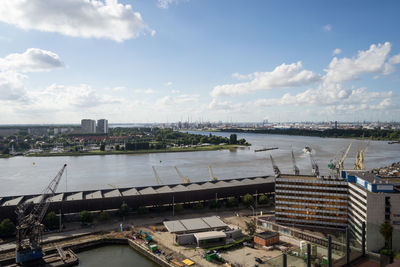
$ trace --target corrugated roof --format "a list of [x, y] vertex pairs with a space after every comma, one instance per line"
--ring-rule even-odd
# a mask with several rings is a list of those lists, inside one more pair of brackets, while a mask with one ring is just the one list
[[210, 189], [218, 187], [218, 186], [213, 183], [209, 182], [207, 182], [203, 184], [200, 186], [204, 189]]
[[149, 187], [145, 188], [139, 191], [139, 193], [143, 195], [150, 194], [154, 194], [158, 193], [152, 188], [154, 187]]
[[32, 202], [32, 203], [36, 204], [40, 202], [42, 196], [40, 195], [35, 197], [34, 197], [26, 200], [25, 203], [27, 203]]
[[226, 238], [226, 234], [224, 232], [218, 231], [210, 231], [206, 232], [194, 233], [195, 238], [198, 240], [204, 240], [218, 238]]
[[61, 193], [59, 194], [58, 194], [54, 196], [49, 198], [49, 202], [59, 202], [63, 200], [64, 194], [65, 193]]
[[180, 184], [176, 186], [171, 188], [174, 192], [178, 192], [187, 191], [187, 188], [184, 186]]
[[85, 195], [85, 199], [97, 199], [102, 198], [102, 193], [99, 189], [99, 191], [94, 191], [96, 192], [90, 193]]
[[216, 184], [216, 186], [221, 187], [225, 187], [232, 186], [230, 184], [224, 181], [218, 181]]
[[83, 192], [80, 192], [73, 194], [66, 197], [66, 201], [78, 200], [82, 200], [83, 198]]
[[22, 201], [23, 197], [24, 196], [20, 196], [20, 197], [15, 198], [4, 202], [2, 205], [3, 206], [15, 206], [17, 205]]
[[120, 197], [121, 196], [121, 192], [117, 189], [111, 191], [104, 193], [103, 192], [103, 196], [106, 198], [116, 197]]
[[231, 186], [242, 185], [243, 184], [242, 181], [238, 180], [232, 180], [228, 182], [230, 185]]
[[198, 184], [192, 183], [194, 184], [191, 184], [185, 187], [191, 190], [198, 190], [203, 189], [201, 188], [203, 187]]
[[123, 196], [128, 196], [139, 195], [138, 190], [137, 192], [136, 188], [133, 188], [129, 189], [125, 191], [121, 192]]
[[164, 225], [170, 233], [182, 232], [186, 231], [186, 229], [179, 220], [175, 221], [164, 221], [163, 223]]
[[203, 217], [202, 220], [206, 222], [211, 228], [226, 227], [227, 227], [227, 223], [226, 225], [221, 219], [216, 216], [212, 216], [210, 217]]
[[181, 222], [188, 231], [201, 230], [208, 229], [210, 228], [208, 224], [207, 224], [200, 218], [196, 218], [194, 219], [189, 219], [181, 220]]
[[162, 187], [161, 187], [157, 189], [156, 190], [157, 193], [169, 193], [174, 191], [168, 186], [164, 186]]

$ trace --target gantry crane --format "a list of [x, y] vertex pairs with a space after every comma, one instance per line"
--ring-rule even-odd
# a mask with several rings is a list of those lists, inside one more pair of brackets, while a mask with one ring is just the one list
[[293, 171], [294, 175], [299, 175], [300, 173], [299, 168], [297, 167], [294, 154], [293, 150], [292, 148], [291, 153], [293, 167]]
[[216, 181], [219, 179], [213, 175], [213, 171], [212, 170], [211, 165], [208, 165], [209, 172], [210, 176], [210, 180], [212, 181]]
[[344, 168], [344, 162], [347, 157], [348, 154], [353, 143], [351, 142], [348, 146], [346, 150], [342, 153], [342, 157], [338, 160], [336, 157], [338, 156], [335, 156], [335, 159], [331, 161], [331, 162], [328, 166], [334, 173], [338, 178], [340, 174], [340, 173]]
[[163, 184], [159, 176], [158, 175], [154, 166], [152, 166], [153, 171], [156, 181], [158, 185], [162, 185]]
[[281, 173], [277, 165], [276, 165], [274, 160], [271, 154], [270, 153], [270, 157], [273, 169], [275, 176], [275, 177], [279, 177]]
[[356, 157], [356, 161], [354, 167], [355, 170], [364, 170], [365, 168], [364, 161], [364, 157], [367, 151], [368, 151], [369, 143], [369, 141], [365, 148], [362, 149], [362, 148], [357, 151]]
[[309, 153], [310, 160], [312, 168], [312, 174], [317, 177], [319, 177], [320, 176], [319, 167], [317, 163], [312, 156], [312, 153]]
[[181, 172], [180, 172], [176, 166], [174, 166], [175, 169], [178, 175], [182, 181], [182, 183], [191, 183], [190, 179], [187, 177], [183, 176]]
[[[41, 223], [47, 211], [50, 204], [49, 200], [55, 193], [64, 171], [67, 165], [65, 164], [45, 189], [42, 194], [38, 203], [34, 205], [32, 209], [29, 209], [30, 203], [25, 202], [17, 206], [16, 211], [18, 222], [16, 229], [16, 264], [24, 264], [42, 259], [43, 255], [41, 244], [42, 238], [42, 234], [44, 226]], [[28, 209], [31, 211], [27, 214]]]

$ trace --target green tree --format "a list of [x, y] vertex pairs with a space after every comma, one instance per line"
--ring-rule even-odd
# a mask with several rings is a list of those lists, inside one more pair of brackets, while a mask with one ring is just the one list
[[2, 237], [4, 238], [13, 236], [15, 233], [15, 226], [13, 222], [9, 219], [4, 219], [0, 224], [0, 237]]
[[175, 212], [182, 212], [184, 209], [183, 205], [180, 203], [176, 204], [175, 204], [174, 208]]
[[139, 207], [137, 211], [139, 215], [140, 214], [147, 214], [149, 211], [147, 207], [143, 206], [142, 206], [140, 207]]
[[79, 216], [81, 222], [85, 224], [87, 223], [91, 223], [93, 221], [93, 217], [91, 213], [89, 211], [85, 210], [81, 212]]
[[261, 204], [269, 204], [269, 200], [267, 196], [265, 195], [260, 195], [258, 199], [258, 203]]
[[6, 154], [5, 155], [9, 154], [10, 151], [8, 147], [5, 147], [2, 152], [2, 154]]
[[251, 195], [247, 193], [243, 198], [242, 201], [245, 206], [250, 206], [254, 204], [254, 197]]
[[129, 207], [125, 202], [123, 203], [122, 204], [118, 212], [119, 216], [123, 217], [128, 215], [129, 211]]
[[253, 236], [255, 233], [257, 228], [256, 221], [257, 220], [253, 219], [249, 222], [245, 221], [246, 226], [246, 230], [250, 236]]
[[103, 142], [100, 147], [100, 151], [105, 151], [105, 145]]
[[391, 249], [392, 248], [391, 239], [392, 239], [393, 227], [390, 222], [387, 221], [380, 225], [380, 230], [379, 228], [380, 233], [383, 237], [385, 240], [385, 248]]
[[197, 202], [193, 204], [193, 209], [200, 210], [198, 209], [203, 209], [203, 203], [201, 202]]
[[230, 137], [230, 142], [228, 143], [233, 144], [237, 144], [237, 135], [235, 134], [231, 134]]
[[98, 214], [97, 219], [97, 220], [103, 222], [109, 220], [110, 217], [108, 212], [104, 211], [102, 211]]
[[221, 206], [221, 202], [218, 201], [214, 199], [210, 200], [209, 199], [208, 204], [209, 208], [212, 209], [219, 208]]
[[57, 229], [59, 226], [59, 219], [55, 212], [51, 211], [53, 212], [49, 212], [45, 217], [43, 221], [43, 224], [49, 229], [54, 230], [52, 229]]
[[226, 206], [229, 207], [237, 207], [239, 203], [237, 198], [235, 197], [230, 197], [227, 199]]

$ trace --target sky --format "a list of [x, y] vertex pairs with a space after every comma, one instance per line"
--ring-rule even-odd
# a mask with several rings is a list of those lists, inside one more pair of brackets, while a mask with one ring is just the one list
[[339, 0], [335, 1], [241, 0], [6, 0], [0, 0], [0, 124], [26, 124], [77, 123], [84, 118], [98, 119], [105, 118], [111, 123], [201, 121], [256, 122], [266, 120], [273, 122], [302, 121], [400, 121], [400, 26], [400, 1]]

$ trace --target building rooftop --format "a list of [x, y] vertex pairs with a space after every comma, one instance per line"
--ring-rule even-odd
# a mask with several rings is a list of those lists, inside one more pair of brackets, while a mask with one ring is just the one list
[[265, 231], [261, 233], [257, 233], [256, 236], [263, 239], [267, 239], [277, 236], [279, 236], [279, 233], [270, 231]]
[[224, 232], [218, 231], [210, 231], [206, 232], [194, 233], [195, 238], [198, 240], [204, 240], [216, 238], [226, 238], [226, 234]]
[[210, 216], [212, 217], [207, 217], [188, 219], [172, 221], [164, 221], [163, 223], [164, 225], [170, 233], [189, 232], [195, 232], [197, 231], [202, 232], [208, 230], [217, 229], [225, 229], [229, 226], [226, 224], [216, 216]]

